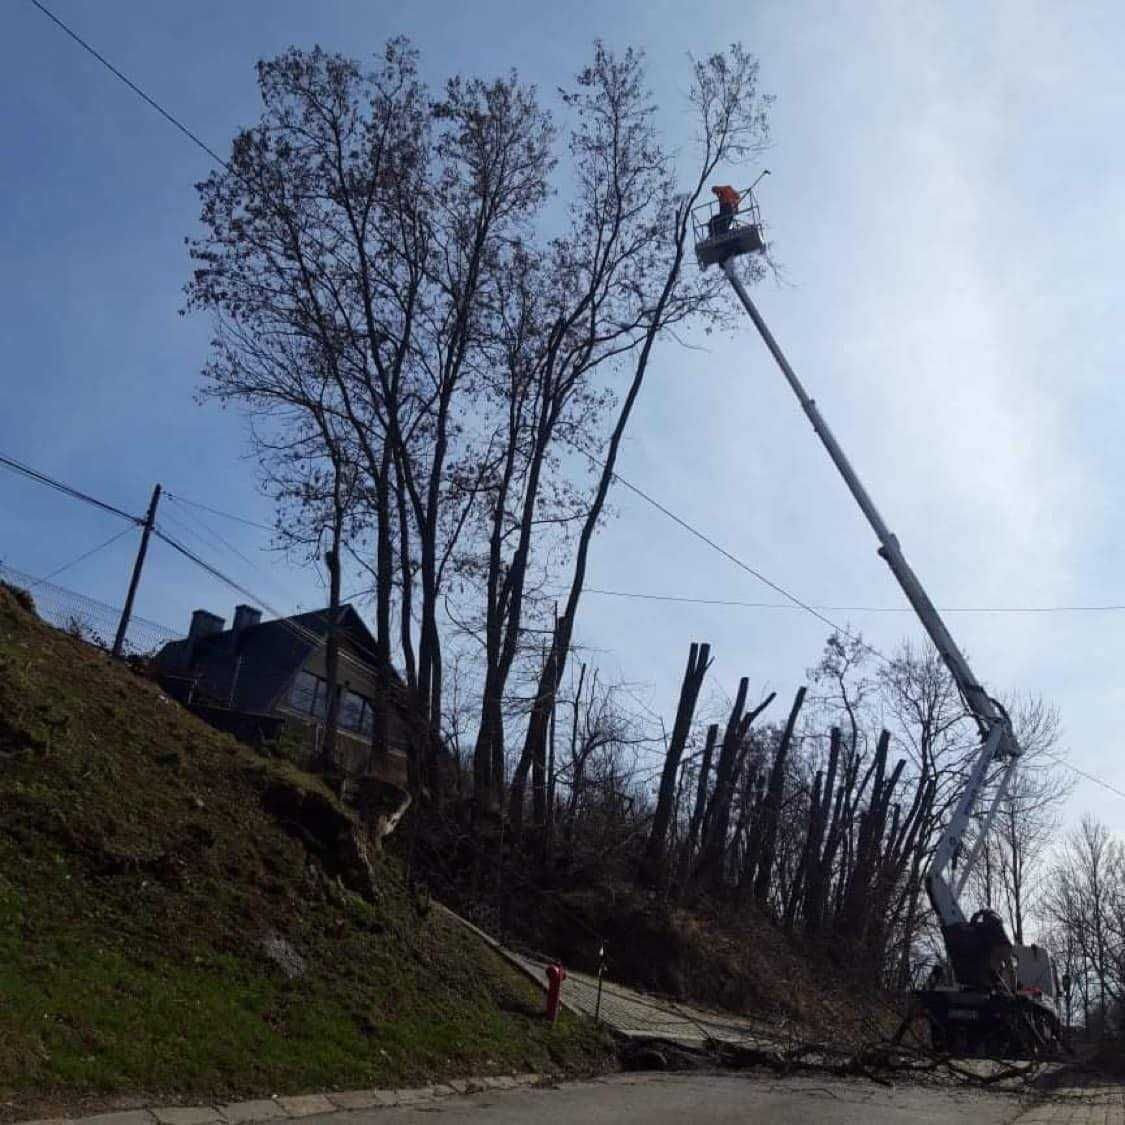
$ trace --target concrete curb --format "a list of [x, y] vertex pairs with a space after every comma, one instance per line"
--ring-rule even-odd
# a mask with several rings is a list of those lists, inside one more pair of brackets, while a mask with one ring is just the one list
[[538, 1084], [544, 1076], [532, 1073], [514, 1075], [480, 1076], [454, 1080], [414, 1089], [376, 1089], [317, 1093], [295, 1096], [282, 1096], [231, 1103], [177, 1107], [160, 1106], [94, 1115], [82, 1118], [50, 1118], [21, 1122], [17, 1125], [181, 1125], [241, 1125], [270, 1120], [297, 1120], [315, 1115], [349, 1111], [421, 1105], [445, 1098], [492, 1090], [508, 1090]]

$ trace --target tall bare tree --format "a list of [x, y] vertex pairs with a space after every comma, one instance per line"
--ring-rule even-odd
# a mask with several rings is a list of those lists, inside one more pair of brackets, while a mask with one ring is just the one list
[[[599, 464], [593, 494], [580, 528], [568, 592], [540, 678], [512, 788], [511, 811], [517, 825], [522, 814], [523, 793], [520, 782], [531, 762], [544, 756], [553, 697], [568, 660], [593, 537], [601, 520], [624, 433], [645, 379], [655, 343], [692, 318], [721, 316], [721, 281], [685, 270], [692, 230], [691, 214], [718, 168], [744, 163], [762, 152], [768, 140], [768, 99], [758, 92], [758, 61], [737, 43], [727, 51], [694, 62], [689, 100], [694, 114], [698, 148], [693, 169], [678, 178], [657, 146], [648, 114], [631, 128], [631, 155], [647, 154], [627, 180], [597, 139], [614, 118], [613, 105], [636, 99], [641, 76], [628, 57], [619, 61], [601, 51], [582, 82], [593, 119], [588, 133], [578, 132], [580, 145], [589, 151], [594, 184], [603, 183], [601, 199], [620, 224], [626, 214], [625, 184], [638, 181], [651, 191], [658, 204], [649, 227], [635, 243], [624, 246], [622, 253], [635, 271], [637, 295], [628, 321], [636, 327], [630, 362], [633, 370], [605, 448], [593, 459]], [[746, 266], [752, 277], [762, 273], [761, 263]], [[677, 180], [687, 185], [677, 190]]]

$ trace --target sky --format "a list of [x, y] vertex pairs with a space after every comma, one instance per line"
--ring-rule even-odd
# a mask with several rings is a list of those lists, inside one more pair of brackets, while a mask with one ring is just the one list
[[[1115, 143], [1125, 104], [1119, 57], [1125, 12], [1115, 4], [763, 2], [564, 4], [264, 0], [156, 5], [117, 1], [50, 0], [56, 13], [220, 153], [258, 114], [254, 62], [296, 44], [370, 56], [392, 34], [412, 37], [433, 84], [456, 72], [493, 76], [515, 66], [547, 96], [585, 63], [594, 38], [643, 48], [671, 142], [683, 140], [688, 58], [740, 40], [760, 58], [762, 88], [776, 97], [760, 205], [785, 281], [759, 285], [754, 298], [939, 607], [1047, 607], [1125, 603], [1125, 525], [1119, 517], [1125, 402], [1119, 371], [1125, 321], [1117, 312], [1125, 235], [1125, 148]], [[0, 339], [6, 371], [0, 403], [0, 451], [130, 511], [142, 512], [155, 482], [183, 498], [270, 524], [238, 413], [195, 401], [210, 334], [205, 319], [180, 315], [198, 209], [193, 184], [210, 171], [209, 158], [83, 52], [27, 0], [7, 0], [0, 39], [0, 194]], [[620, 472], [771, 579], [824, 611], [884, 652], [920, 632], [911, 615], [854, 609], [905, 607], [868, 528], [749, 323], [692, 351], [667, 344], [657, 353], [619, 464]], [[728, 692], [746, 675], [753, 695], [791, 696], [824, 645], [825, 624], [802, 611], [662, 602], [588, 594], [578, 638], [670, 720], [689, 641], [712, 643], [715, 683]], [[1125, 790], [1119, 718], [1124, 701], [1125, 613], [1003, 613], [950, 613], [948, 624], [990, 690], [1038, 694], [1059, 706], [1073, 764]], [[767, 603], [779, 597], [635, 497], [618, 489], [615, 520], [597, 537], [588, 586], [600, 589]], [[40, 577], [120, 531], [118, 520], [0, 471], [0, 562]], [[262, 531], [168, 501], [162, 506], [166, 527], [280, 610], [323, 602], [315, 576], [270, 552]], [[237, 597], [156, 541], [137, 597], [137, 613], [181, 631], [198, 605], [228, 616]], [[137, 538], [132, 533], [58, 576], [58, 583], [114, 605], [122, 602]], [[1067, 818], [1089, 811], [1125, 830], [1125, 800], [1080, 779]]]

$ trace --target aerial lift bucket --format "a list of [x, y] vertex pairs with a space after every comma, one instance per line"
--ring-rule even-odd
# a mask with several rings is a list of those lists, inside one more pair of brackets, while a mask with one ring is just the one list
[[697, 259], [703, 270], [714, 264], [721, 264], [733, 257], [765, 250], [765, 245], [757, 203], [751, 186], [738, 193], [740, 202], [733, 212], [724, 211], [717, 200], [706, 202], [693, 209], [692, 218]]

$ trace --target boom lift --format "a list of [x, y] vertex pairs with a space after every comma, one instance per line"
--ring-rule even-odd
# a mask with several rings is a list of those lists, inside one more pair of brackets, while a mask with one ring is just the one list
[[[703, 203], [693, 213], [697, 259], [702, 269], [718, 264], [743, 305], [879, 541], [879, 550], [949, 671], [980, 732], [981, 744], [966, 784], [925, 875], [925, 889], [940, 924], [948, 964], [913, 996], [928, 1022], [934, 1047], [952, 1052], [1009, 1056], [1039, 1056], [1060, 1045], [1059, 984], [1051, 955], [1039, 945], [1012, 945], [997, 914], [983, 909], [966, 918], [958, 900], [990, 830], [995, 813], [1007, 795], [1022, 752], [1005, 709], [979, 683], [889, 529], [811, 397], [807, 393], [752, 300], [734, 268], [738, 257], [766, 250], [754, 191], [752, 186], [739, 194], [733, 213], [728, 202]], [[967, 856], [956, 872], [972, 817], [990, 788], [993, 792]], [[729, 188], [715, 189], [721, 200], [732, 198]]]

